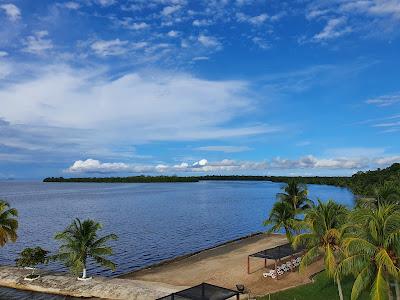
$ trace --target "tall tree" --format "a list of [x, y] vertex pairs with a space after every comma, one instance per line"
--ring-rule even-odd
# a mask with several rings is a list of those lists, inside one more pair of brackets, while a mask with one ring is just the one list
[[334, 278], [338, 286], [338, 291], [340, 299], [343, 300], [343, 295], [341, 286], [340, 277], [336, 276], [336, 268], [342, 255], [340, 248], [340, 242], [342, 234], [342, 229], [346, 221], [348, 213], [346, 207], [331, 200], [329, 200], [325, 203], [318, 199], [318, 204], [307, 211], [304, 220], [304, 226], [307, 231], [294, 237], [293, 244], [295, 248], [302, 246], [306, 248], [306, 252], [302, 259], [300, 266], [300, 270], [320, 258], [324, 257], [325, 268], [328, 274], [332, 278]]
[[308, 190], [306, 185], [300, 183], [295, 180], [291, 180], [282, 187], [283, 192], [277, 194], [277, 199], [281, 202], [286, 203], [293, 207], [293, 209], [297, 211], [299, 210], [303, 211], [308, 208], [312, 206], [312, 201], [308, 199]]
[[269, 218], [264, 221], [264, 226], [272, 225], [268, 231], [269, 232], [275, 232], [279, 231], [283, 229], [285, 232], [287, 238], [291, 243], [294, 233], [299, 229], [300, 220], [296, 218], [296, 210], [294, 210], [292, 206], [285, 202], [276, 202], [270, 212]]
[[18, 218], [18, 211], [14, 208], [10, 208], [9, 203], [3, 200], [0, 200], [0, 246], [2, 247], [9, 241], [15, 242], [18, 238], [17, 234], [18, 224], [17, 216]]
[[101, 265], [115, 271], [116, 265], [105, 257], [113, 254], [112, 248], [106, 245], [108, 241], [117, 239], [116, 234], [111, 234], [98, 238], [98, 231], [102, 228], [101, 224], [93, 220], [88, 219], [82, 222], [78, 219], [77, 219], [63, 231], [56, 234], [55, 239], [63, 241], [63, 244], [60, 246], [59, 253], [52, 257], [62, 261], [75, 274], [82, 272], [82, 279], [86, 279], [87, 274], [86, 270], [89, 257]]
[[395, 280], [397, 291], [400, 278], [400, 265], [399, 261], [400, 253], [400, 213], [396, 206], [392, 204], [378, 205], [377, 209], [358, 209], [353, 212], [350, 219], [353, 224], [351, 230], [344, 239], [342, 245], [347, 257], [339, 264], [338, 273], [346, 275], [353, 274], [356, 278], [352, 288], [351, 299], [353, 300], [358, 299], [361, 292], [366, 289], [370, 290], [371, 298], [374, 300], [388, 299], [390, 291], [390, 281]]

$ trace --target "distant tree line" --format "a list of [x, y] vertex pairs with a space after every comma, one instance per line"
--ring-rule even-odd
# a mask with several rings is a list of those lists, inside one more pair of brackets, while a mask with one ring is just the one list
[[364, 172], [360, 171], [350, 177], [346, 177], [306, 176], [308, 177], [299, 176], [295, 177], [291, 176], [261, 176], [239, 175], [217, 175], [195, 176], [148, 176], [110, 177], [96, 177], [74, 178], [53, 177], [45, 178], [43, 182], [87, 182], [110, 183], [149, 183], [172, 182], [181, 182], [216, 181], [267, 181], [287, 183], [293, 180], [301, 184], [311, 184], [330, 185], [342, 187], [346, 187], [352, 190], [355, 195], [373, 196], [377, 187], [386, 182], [392, 183], [395, 185], [400, 185], [400, 163], [395, 163], [387, 168]]

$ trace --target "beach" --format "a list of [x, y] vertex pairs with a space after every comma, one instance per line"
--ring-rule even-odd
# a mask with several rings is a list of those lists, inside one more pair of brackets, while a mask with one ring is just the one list
[[[175, 259], [147, 268], [121, 276], [119, 278], [165, 284], [190, 287], [204, 282], [232, 289], [236, 289], [236, 284], [244, 284], [246, 288], [250, 290], [253, 295], [265, 295], [303, 284], [310, 283], [311, 281], [310, 277], [323, 269], [322, 262], [315, 262], [302, 273], [297, 271], [287, 273], [278, 280], [263, 277], [262, 273], [266, 271], [263, 259], [251, 258], [250, 263], [250, 274], [247, 273], [247, 263], [248, 255], [266, 249], [287, 243], [287, 239], [284, 235], [276, 234], [266, 234], [264, 233], [251, 236], [224, 244], [220, 246], [199, 252], [195, 254]], [[267, 265], [273, 266], [273, 261], [267, 259]]]

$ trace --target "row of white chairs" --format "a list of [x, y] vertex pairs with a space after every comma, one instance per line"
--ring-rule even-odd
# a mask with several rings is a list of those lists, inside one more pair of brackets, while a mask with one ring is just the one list
[[295, 268], [299, 266], [301, 261], [301, 257], [297, 257], [297, 258], [291, 260], [284, 263], [279, 266], [277, 266], [277, 270], [275, 272], [275, 269], [272, 269], [265, 273], [263, 273], [263, 277], [268, 277], [275, 278], [284, 274], [284, 273], [294, 269]]

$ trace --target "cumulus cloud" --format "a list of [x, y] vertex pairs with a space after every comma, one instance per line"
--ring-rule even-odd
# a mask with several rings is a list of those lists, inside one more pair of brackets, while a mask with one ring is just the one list
[[193, 163], [182, 162], [181, 164], [170, 165], [166, 164], [148, 165], [139, 165], [123, 163], [103, 163], [97, 160], [91, 159], [75, 161], [66, 171], [73, 173], [161, 173], [176, 174], [177, 172], [186, 173], [199, 173], [212, 174], [227, 173], [231, 174], [239, 172], [243, 173], [256, 171], [263, 172], [274, 170], [296, 170], [300, 169], [307, 170], [319, 169], [332, 170], [346, 169], [351, 170], [356, 170], [365, 169], [369, 167], [385, 167], [395, 162], [400, 162], [400, 155], [371, 158], [319, 158], [309, 155], [295, 160], [276, 158], [270, 161], [242, 161], [227, 159], [219, 161], [210, 162], [206, 159], [202, 159]]
[[100, 5], [105, 7], [110, 6], [116, 3], [116, 1], [114, 0], [97, 0], [97, 3], [100, 4]]
[[116, 56], [124, 54], [128, 51], [127, 46], [129, 42], [127, 41], [122, 41], [119, 39], [115, 39], [113, 40], [100, 40], [96, 41], [91, 44], [91, 49], [99, 56], [104, 56], [102, 57], [111, 56]]
[[210, 48], [219, 48], [222, 46], [218, 39], [216, 37], [204, 35], [205, 34], [200, 34], [198, 37], [198, 41], [204, 46]]
[[42, 55], [43, 54], [54, 47], [51, 39], [45, 38], [48, 36], [48, 32], [44, 30], [42, 31], [37, 31], [33, 33], [34, 34], [29, 36], [24, 40], [25, 47], [23, 51], [38, 55]]
[[166, 34], [170, 37], [177, 37], [181, 34], [177, 31], [173, 30], [170, 31]]
[[66, 2], [62, 5], [66, 8], [72, 10], [78, 10], [80, 8], [80, 4], [76, 2], [70, 1], [68, 2]]
[[192, 22], [192, 25], [198, 27], [209, 26], [213, 24], [213, 21], [212, 20], [204, 19], [197, 19]]
[[21, 12], [19, 8], [16, 5], [9, 3], [8, 4], [4, 4], [0, 5], [0, 9], [4, 11], [4, 12], [7, 16], [9, 20], [13, 21], [17, 21], [21, 16]]
[[253, 25], [260, 25], [264, 23], [268, 18], [268, 15], [265, 13], [255, 16], [249, 16], [243, 13], [240, 12], [236, 14], [236, 17], [239, 22], [247, 22]]
[[164, 7], [161, 13], [163, 14], [161, 15], [167, 16], [172, 14], [180, 10], [181, 8], [181, 6], [179, 5], [176, 5], [172, 6], [168, 6]]

